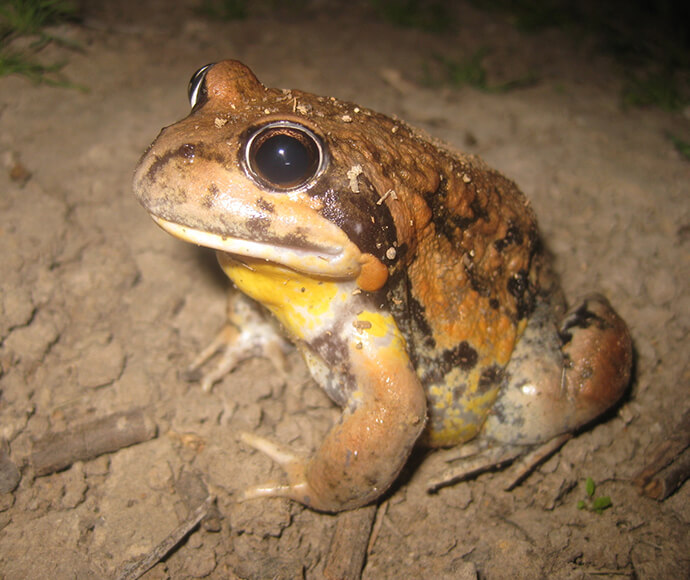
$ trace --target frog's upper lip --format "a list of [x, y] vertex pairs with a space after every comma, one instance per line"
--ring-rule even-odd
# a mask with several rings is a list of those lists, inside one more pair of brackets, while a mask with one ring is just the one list
[[258, 241], [226, 236], [197, 229], [152, 215], [153, 219], [162, 229], [181, 240], [235, 255], [256, 258], [278, 263], [300, 272], [331, 277], [345, 278], [356, 277], [360, 271], [359, 250], [350, 242], [345, 246], [340, 245], [312, 244], [289, 245], [273, 241]]

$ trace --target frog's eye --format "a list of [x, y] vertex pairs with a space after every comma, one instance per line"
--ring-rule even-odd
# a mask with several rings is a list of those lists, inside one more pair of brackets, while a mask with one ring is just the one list
[[194, 108], [198, 105], [204, 103], [207, 98], [207, 91], [205, 81], [206, 75], [208, 71], [215, 63], [211, 63], [202, 67], [195, 72], [191, 78], [188, 85], [188, 95], [191, 107]]
[[307, 187], [322, 173], [326, 162], [324, 147], [320, 139], [309, 129], [299, 124], [286, 121], [277, 121], [263, 126], [249, 137], [245, 150], [245, 164], [251, 176], [264, 187], [276, 190], [292, 190]]

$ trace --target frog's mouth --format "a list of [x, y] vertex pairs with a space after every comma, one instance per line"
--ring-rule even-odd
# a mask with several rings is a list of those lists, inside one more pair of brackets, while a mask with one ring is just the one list
[[320, 231], [322, 244], [302, 243], [298, 246], [284, 243], [274, 240], [249, 240], [200, 230], [152, 215], [153, 220], [166, 232], [181, 240], [237, 256], [249, 257], [279, 264], [301, 273], [336, 278], [346, 279], [357, 278], [361, 269], [361, 254], [356, 245], [349, 241], [346, 237], [342, 240], [326, 240]]

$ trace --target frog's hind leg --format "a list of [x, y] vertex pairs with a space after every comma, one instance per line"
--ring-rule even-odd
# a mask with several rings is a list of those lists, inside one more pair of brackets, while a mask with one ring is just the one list
[[621, 398], [629, 382], [632, 363], [632, 341], [625, 323], [612, 308], [604, 297], [595, 294], [589, 296], [564, 316], [558, 328], [547, 303], [542, 303], [537, 307], [506, 368], [506, 383], [484, 427], [483, 433], [486, 438], [504, 444], [531, 445], [543, 443], [558, 435], [571, 432], [588, 423], [603, 413]]
[[558, 309], [545, 302], [539, 303], [515, 349], [505, 372], [505, 382], [476, 442], [481, 452], [475, 457], [463, 458], [459, 465], [450, 468], [430, 486], [435, 489], [497, 467], [529, 452], [517, 466], [515, 478], [507, 487], [512, 487], [521, 480], [537, 465], [561, 446], [575, 430], [595, 419], [618, 401], [628, 385], [632, 363], [632, 342], [626, 325], [601, 295], [590, 295], [558, 321], [553, 311]]

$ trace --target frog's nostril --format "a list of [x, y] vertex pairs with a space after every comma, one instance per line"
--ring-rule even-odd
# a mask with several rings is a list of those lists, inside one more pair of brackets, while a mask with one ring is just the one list
[[305, 127], [292, 122], [275, 122], [262, 127], [251, 135], [246, 145], [245, 164], [250, 174], [262, 187], [274, 190], [292, 190], [308, 187], [322, 171], [325, 160], [322, 143], [314, 133]]

